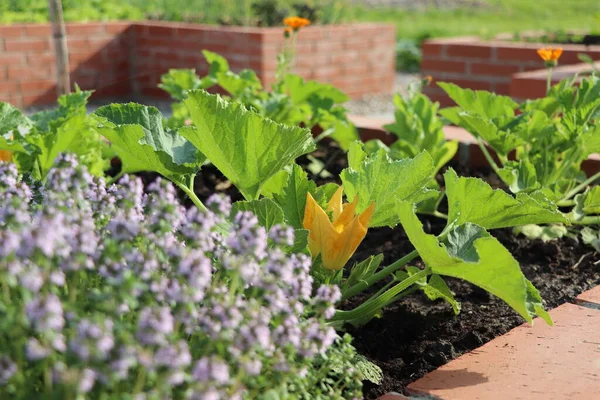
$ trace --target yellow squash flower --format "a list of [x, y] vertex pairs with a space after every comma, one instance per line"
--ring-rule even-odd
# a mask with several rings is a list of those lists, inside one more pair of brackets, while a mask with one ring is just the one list
[[559, 47], [554, 48], [552, 47], [547, 47], [545, 48], [541, 48], [537, 50], [538, 55], [544, 60], [547, 66], [556, 66], [559, 59], [562, 54], [563, 49]]
[[327, 210], [332, 213], [333, 222], [325, 211], [319, 206], [310, 193], [307, 196], [303, 225], [309, 232], [308, 242], [310, 251], [313, 258], [321, 254], [323, 266], [329, 270], [341, 270], [356, 250], [366, 235], [369, 222], [374, 212], [375, 204], [371, 204], [362, 214], [357, 215], [355, 211], [358, 203], [358, 195], [353, 202], [348, 204], [342, 204], [342, 188], [340, 187], [333, 196], [328, 204]]
[[303, 27], [311, 24], [310, 20], [300, 17], [294, 16], [292, 17], [288, 17], [283, 20], [284, 24], [294, 30], [298, 30]]

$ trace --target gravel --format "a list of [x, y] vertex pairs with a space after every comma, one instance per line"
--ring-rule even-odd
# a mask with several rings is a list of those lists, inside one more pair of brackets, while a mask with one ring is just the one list
[[362, 98], [363, 99], [352, 100], [346, 103], [346, 106], [350, 114], [386, 119], [394, 119], [394, 112], [393, 97], [395, 93], [405, 94], [410, 83], [421, 79], [419, 74], [397, 73], [394, 94], [374, 95], [369, 95]]

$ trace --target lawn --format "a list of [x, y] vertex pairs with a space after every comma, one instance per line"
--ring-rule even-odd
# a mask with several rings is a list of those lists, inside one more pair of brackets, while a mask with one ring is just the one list
[[552, 31], [576, 29], [600, 32], [600, 1], [596, 0], [480, 0], [476, 6], [445, 10], [432, 8], [424, 10], [381, 9], [355, 7], [350, 14], [351, 19], [362, 21], [374, 21], [395, 23], [397, 30], [398, 39], [420, 39], [429, 37], [444, 36], [476, 35], [487, 37], [503, 32], [517, 32], [527, 30], [548, 30]]
[[[398, 38], [417, 40], [437, 36], [476, 35], [489, 36], [502, 32], [516, 32], [526, 30], [557, 30], [580, 29], [600, 32], [600, 0], [535, 0], [472, 0], [475, 5], [449, 9], [433, 8], [417, 10], [369, 8], [348, 4], [342, 9], [343, 0], [309, 0], [304, 3], [326, 9], [327, 15], [321, 14], [322, 19], [331, 20], [390, 22], [396, 24]], [[257, 0], [132, 0], [125, 2], [118, 0], [63, 0], [66, 21], [116, 20], [138, 20], [148, 18], [211, 23], [224, 23], [244, 24], [256, 19], [251, 10], [252, 5]], [[48, 19], [47, 0], [0, 0], [0, 22], [42, 22]], [[290, 4], [302, 3], [294, 0], [262, 0], [263, 5], [273, 1], [279, 4], [279, 10], [291, 10]]]

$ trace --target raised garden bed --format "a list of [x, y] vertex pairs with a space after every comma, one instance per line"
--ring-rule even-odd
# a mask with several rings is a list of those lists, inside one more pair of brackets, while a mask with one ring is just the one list
[[[108, 22], [83, 24], [75, 23], [67, 24], [68, 45], [70, 54], [71, 81], [84, 89], [95, 89], [95, 98], [106, 97], [125, 99], [138, 99], [142, 96], [166, 96], [156, 87], [161, 76], [171, 68], [195, 68], [201, 74], [208, 73], [208, 66], [201, 53], [203, 49], [219, 53], [229, 60], [232, 70], [253, 69], [267, 88], [274, 80], [278, 52], [284, 43], [283, 28], [224, 27], [193, 24], [161, 22]], [[305, 78], [331, 83], [352, 97], [360, 97], [367, 94], [389, 93], [393, 90], [395, 75], [395, 31], [393, 26], [381, 24], [351, 24], [347, 25], [312, 26], [304, 29], [298, 39], [295, 71]], [[0, 26], [0, 101], [9, 102], [19, 108], [49, 104], [56, 102], [55, 62], [50, 24], [20, 24]]]
[[[99, 264], [113, 260], [113, 251], [138, 254], [137, 243], [145, 243], [155, 252], [115, 265], [88, 268], [62, 279], [52, 275], [44, 283], [80, 314], [128, 313], [132, 309], [110, 303], [124, 281], [135, 297], [139, 287], [112, 274], [124, 265], [142, 273], [126, 274], [133, 279], [149, 280], [143, 300], [159, 311], [175, 312], [183, 331], [141, 316], [148, 314], [132, 301], [133, 312], [126, 318], [116, 318], [123, 332], [152, 355], [156, 345], [168, 353], [155, 353], [158, 370], [141, 358], [139, 369], [149, 368], [150, 375], [138, 374], [134, 391], [159, 390], [169, 394], [171, 378], [177, 390], [210, 390], [195, 383], [213, 380], [233, 392], [244, 386], [233, 379], [245, 380], [255, 395], [264, 389], [260, 384], [282, 372], [299, 379], [314, 378], [311, 362], [328, 363], [297, 354], [316, 354], [301, 347], [306, 340], [334, 344], [315, 335], [335, 336], [324, 320], [353, 333], [358, 351], [383, 369], [383, 385], [365, 385], [363, 394], [370, 400], [390, 391], [404, 391], [407, 384], [458, 356], [537, 316], [551, 323], [547, 309], [575, 299], [578, 294], [600, 282], [597, 251], [576, 239], [584, 224], [600, 225], [599, 190], [580, 174], [581, 155], [600, 151], [596, 121], [587, 118], [574, 128], [571, 119], [559, 120], [559, 108], [516, 116], [517, 103], [483, 93], [476, 97], [459, 87], [446, 86], [463, 110], [441, 110], [440, 115], [470, 130], [475, 122], [479, 151], [495, 171], [480, 166], [471, 142], [459, 128], [443, 129], [437, 108], [416, 90], [406, 99], [396, 98], [396, 122], [388, 127], [397, 137], [396, 148], [391, 137], [376, 127], [360, 130], [362, 140], [380, 137], [381, 142], [360, 143], [335, 134], [348, 133], [344, 111], [330, 107], [334, 100], [324, 101], [321, 93], [338, 94], [313, 82], [318, 91], [302, 99], [321, 114], [339, 118], [327, 138], [328, 125], [310, 124], [319, 143], [316, 148], [309, 131], [263, 118], [263, 108], [249, 111], [200, 90], [170, 91], [183, 94], [174, 105], [174, 114], [185, 105], [186, 117], [164, 120], [159, 110], [136, 104], [116, 104], [100, 108], [89, 117], [84, 107], [90, 93], [78, 92], [62, 99], [57, 110], [28, 117], [4, 104], [10, 136], [2, 137], [3, 157], [29, 175], [46, 181], [51, 188], [38, 194], [59, 204], [62, 212], [69, 213], [73, 192], [87, 207], [82, 218], [92, 238], [102, 237], [109, 246], [93, 246]], [[286, 305], [260, 327], [269, 340], [243, 341], [256, 327], [237, 332], [237, 327], [256, 322], [249, 312], [235, 324], [218, 302], [242, 309], [248, 304], [263, 304], [259, 315], [277, 307], [277, 289], [295, 291], [299, 281], [311, 284], [303, 296], [319, 319], [307, 326], [287, 317], [302, 313], [300, 303]], [[19, 217], [19, 201], [16, 168], [3, 166], [11, 203], [10, 238], [6, 261], [27, 259], [26, 238], [38, 238], [38, 224], [27, 228], [28, 218]], [[108, 175], [138, 171], [144, 186], [124, 180], [125, 189], [80, 193], [69, 184], [98, 189], [76, 166], [97, 167], [96, 175], [105, 175], [101, 163], [117, 155], [123, 163]], [[31, 349], [30, 326], [41, 331], [37, 308], [28, 305], [26, 311], [5, 289], [3, 300], [15, 310], [13, 324], [24, 333], [13, 338]], [[552, 242], [518, 236], [511, 227], [548, 223], [573, 224], [572, 233]], [[201, 213], [213, 193], [227, 194], [235, 201], [234, 210], [251, 210], [258, 216], [252, 226], [238, 213], [232, 221], [227, 204], [215, 204], [228, 215], [220, 220]], [[208, 283], [215, 289], [180, 297], [190, 289], [184, 261], [202, 252]], [[351, 390], [360, 387], [352, 358], [338, 354], [345, 366], [324, 367], [324, 390], [348, 378]], [[600, 82], [592, 77], [588, 86], [564, 89], [563, 95], [581, 95], [578, 102], [564, 105], [549, 97], [566, 114], [590, 106]], [[276, 258], [294, 252], [312, 252], [313, 264], [307, 255], [304, 267], [289, 265], [300, 277], [287, 283]], [[164, 365], [174, 352], [165, 344], [177, 340], [177, 352], [187, 348], [190, 335], [195, 358], [194, 379], [188, 379], [191, 361], [183, 365]], [[34, 371], [32, 391], [53, 392], [47, 362]], [[271, 343], [284, 343], [290, 363], [303, 362], [310, 366], [295, 373], [269, 351]], [[265, 375], [239, 357], [242, 351], [264, 350]], [[310, 239], [295, 243], [276, 228], [268, 235], [265, 228], [288, 223], [297, 234], [310, 233]], [[77, 349], [76, 314], [69, 314], [68, 350], [87, 362]], [[334, 310], [332, 289], [313, 291], [312, 282], [338, 284], [345, 299]], [[237, 374], [201, 374], [220, 357], [228, 361]], [[55, 259], [46, 248], [34, 255], [63, 267], [56, 260], [71, 254], [60, 247]], [[318, 326], [318, 333], [302, 332], [300, 340], [287, 340], [288, 330]], [[277, 93], [283, 97], [300, 93], [298, 79], [290, 75], [282, 84], [299, 91]], [[30, 293], [18, 276], [11, 276], [3, 285]], [[50, 156], [68, 148], [79, 156], [61, 157], [58, 168]], [[109, 292], [104, 297], [84, 286], [76, 291], [70, 288], [89, 283]], [[528, 150], [517, 154], [522, 164], [511, 162], [515, 151], [527, 138]], [[512, 132], [497, 130], [496, 121], [511, 121]], [[201, 306], [199, 326], [186, 311]], [[273, 378], [272, 390], [285, 390], [285, 380]], [[599, 175], [598, 159], [591, 158], [589, 174]], [[178, 193], [190, 208], [189, 214], [175, 204]], [[150, 227], [129, 228], [130, 219], [145, 221]], [[69, 364], [59, 340], [56, 357]], [[46, 328], [61, 336], [64, 322]], [[29, 352], [26, 358], [32, 363], [46, 358]], [[178, 187], [155, 184], [159, 175]], [[39, 212], [31, 220], [41, 225], [46, 215]], [[264, 93], [254, 93], [256, 104], [263, 106]], [[354, 201], [342, 208], [343, 192]], [[235, 333], [220, 336], [221, 324]], [[482, 136], [498, 154], [489, 154]], [[99, 381], [99, 391], [114, 383]], [[541, 159], [544, 175], [535, 175]], [[165, 330], [156, 336], [145, 334], [155, 329]], [[273, 240], [273, 251], [268, 251], [267, 236]], [[12, 340], [2, 341], [12, 354]], [[462, 143], [447, 143], [451, 134]], [[379, 262], [365, 260], [379, 253]], [[152, 261], [162, 263], [158, 274]], [[227, 70], [215, 78], [231, 77]], [[31, 126], [32, 136], [20, 131]], [[129, 392], [119, 381], [114, 387]], [[359, 198], [367, 199], [359, 212]], [[247, 267], [256, 260], [256, 272]], [[29, 388], [20, 378], [21, 391]], [[544, 153], [553, 145], [557, 153]], [[322, 389], [313, 381], [308, 388]], [[360, 246], [349, 251], [349, 242]], [[132, 216], [120, 216], [121, 208]], [[1, 359], [12, 368], [14, 361]]]
[[[545, 43], [523, 42], [510, 42], [511, 35], [505, 35], [503, 40], [498, 39], [490, 41], [482, 40], [476, 37], [467, 37], [425, 40], [423, 47], [422, 74], [431, 76], [436, 81], [453, 82], [460, 86], [477, 90], [486, 90], [505, 95], [513, 95], [511, 87], [512, 78], [514, 74], [543, 69], [545, 65], [536, 52], [537, 49], [549, 45]], [[585, 54], [594, 60], [600, 59], [600, 45], [586, 45], [567, 44], [561, 45], [563, 52], [559, 62], [561, 66], [565, 65], [580, 64], [579, 54]], [[439, 88], [434, 84], [424, 90], [428, 96], [446, 106], [454, 104], [449, 97]], [[537, 97], [540, 92], [536, 91], [526, 98]], [[514, 94], [521, 98], [524, 92], [518, 91]]]

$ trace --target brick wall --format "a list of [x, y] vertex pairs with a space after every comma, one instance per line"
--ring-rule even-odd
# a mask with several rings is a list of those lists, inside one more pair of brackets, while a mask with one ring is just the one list
[[[37, 25], [28, 24], [22, 25], [0, 26], [0, 101], [9, 102], [19, 107], [51, 103], [56, 100], [56, 72], [54, 48], [50, 26], [46, 24]], [[77, 83], [83, 88], [99, 88], [97, 95], [112, 95], [117, 96], [132, 92], [129, 78], [131, 38], [129, 24], [111, 23], [99, 23], [97, 24], [69, 24], [67, 28], [71, 79], [73, 83]]]
[[[207, 66], [201, 53], [203, 49], [214, 51], [227, 58], [233, 71], [238, 71], [245, 68], [253, 69], [266, 87], [273, 83], [277, 64], [277, 55], [284, 45], [284, 39], [281, 28], [254, 28], [224, 27], [217, 29], [211, 26], [164, 23], [147, 23], [135, 27], [136, 46], [138, 58], [139, 90], [144, 94], [150, 95], [159, 94], [156, 88], [161, 74], [172, 67], [196, 68], [199, 73], [207, 73]], [[395, 57], [395, 31], [392, 25], [358, 24], [335, 26], [317, 26], [305, 28], [299, 33], [294, 71], [305, 78], [331, 83], [352, 97], [359, 97], [366, 94], [389, 93], [393, 90]]]
[[[478, 90], [488, 90], [504, 95], [511, 95], [511, 83], [513, 74], [536, 70], [544, 69], [544, 64], [537, 54], [536, 50], [545, 45], [537, 43], [522, 43], [499, 40], [491, 41], [483, 41], [473, 37], [428, 40], [424, 43], [423, 50], [422, 73], [433, 77], [434, 81], [440, 81], [453, 82], [462, 87]], [[581, 63], [578, 57], [578, 53], [585, 53], [593, 59], [600, 59], [600, 46], [562, 45], [563, 53], [560, 59], [560, 65], [567, 65]], [[453, 103], [440, 88], [434, 84], [426, 89], [425, 93], [435, 100], [440, 101], [442, 105], [449, 105]], [[518, 90], [518, 96], [532, 98], [537, 96], [537, 92], [530, 95], [522, 90]]]
[[[247, 67], [253, 69], [268, 88], [273, 81], [276, 67], [276, 57], [284, 42], [281, 28], [259, 28], [219, 27], [203, 25], [171, 23], [139, 23], [117, 22], [113, 23], [67, 24], [71, 79], [85, 89], [96, 89], [95, 97], [106, 96], [129, 99], [139, 96], [165, 96], [164, 92], [156, 87], [162, 74], [170, 68], [196, 68], [200, 74], [206, 73], [208, 67], [201, 53], [204, 48], [225, 56], [235, 72]], [[394, 64], [395, 31], [391, 25], [359, 24], [338, 26], [316, 26], [303, 29], [298, 39], [296, 70], [303, 77], [331, 83], [354, 98], [367, 94], [389, 93], [393, 90], [395, 77]], [[51, 103], [56, 99], [54, 48], [49, 24], [23, 24], [0, 26], [0, 101], [10, 102], [20, 108]]]

